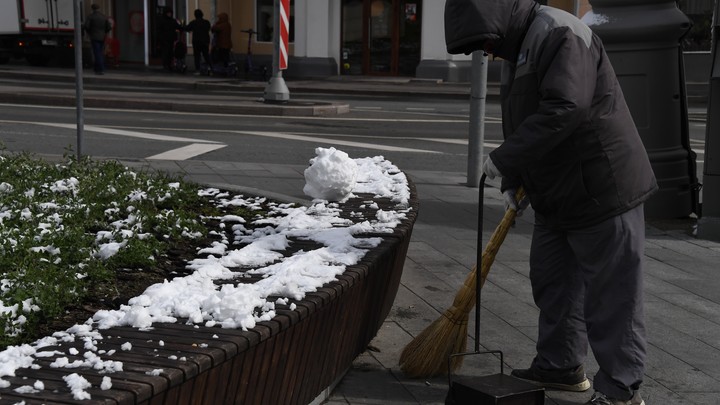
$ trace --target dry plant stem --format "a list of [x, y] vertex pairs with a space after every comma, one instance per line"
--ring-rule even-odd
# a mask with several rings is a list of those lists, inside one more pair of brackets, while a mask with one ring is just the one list
[[[448, 373], [448, 359], [451, 354], [464, 352], [466, 347], [468, 319], [469, 313], [476, 304], [476, 293], [475, 284], [477, 280], [477, 267], [475, 264], [454, 299], [453, 305], [417, 336], [406, 346], [401, 354], [399, 362], [402, 370], [408, 377], [429, 377]], [[516, 210], [508, 209], [493, 233], [482, 255], [481, 274], [481, 287], [483, 286], [496, 255], [516, 217]], [[455, 371], [462, 365], [462, 355], [450, 359], [450, 370]], [[525, 195], [523, 190], [519, 189], [516, 197], [519, 202]]]

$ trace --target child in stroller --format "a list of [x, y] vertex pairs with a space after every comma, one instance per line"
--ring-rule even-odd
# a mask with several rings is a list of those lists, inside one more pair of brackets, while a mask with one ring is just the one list
[[177, 37], [173, 45], [173, 57], [171, 65], [172, 70], [182, 73], [185, 73], [187, 69], [186, 61], [187, 49], [187, 45], [185, 42], [185, 38], [184, 34], [181, 30], [177, 35]]

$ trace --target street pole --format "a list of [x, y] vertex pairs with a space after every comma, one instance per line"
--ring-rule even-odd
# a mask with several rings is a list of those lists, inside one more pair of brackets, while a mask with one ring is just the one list
[[488, 57], [484, 51], [476, 51], [472, 53], [471, 72], [471, 90], [468, 153], [467, 184], [468, 187], [478, 187], [481, 175], [481, 171], [483, 155], [484, 135], [484, 124], [487, 89]]
[[[281, 24], [287, 27], [289, 17], [284, 11], [281, 18], [281, 13], [280, 0], [274, 0], [274, 35], [273, 42], [274, 46], [273, 57], [273, 71], [272, 76], [265, 89], [264, 94], [264, 103], [284, 103], [290, 100], [290, 94], [288, 89], [282, 76], [282, 71], [280, 67], [281, 37]], [[286, 43], [283, 49], [287, 52]]]
[[84, 124], [83, 95], [83, 77], [82, 54], [82, 30], [80, 0], [74, 0], [74, 48], [75, 64], [76, 86], [76, 114], [77, 136], [77, 158], [79, 162], [82, 155], [82, 147]]
[[143, 20], [143, 32], [144, 54], [144, 65], [147, 69], [150, 65], [150, 17], [150, 9], [148, 4], [150, 0], [144, 0], [143, 5], [143, 12], [145, 17]]
[[712, 58], [707, 111], [705, 149], [705, 159], [703, 171], [702, 207], [701, 216], [698, 220], [697, 234], [698, 238], [716, 241], [720, 241], [720, 144], [716, 143], [717, 134], [720, 129], [720, 55], [718, 51], [720, 36], [720, 1], [715, 0], [712, 34]]

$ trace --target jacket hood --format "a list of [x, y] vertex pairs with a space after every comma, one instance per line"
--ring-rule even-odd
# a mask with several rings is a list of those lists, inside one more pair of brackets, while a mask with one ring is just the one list
[[447, 52], [451, 54], [468, 54], [474, 51], [481, 50], [485, 41], [491, 38], [495, 43], [495, 49], [492, 55], [511, 61], [515, 61], [523, 38], [527, 29], [539, 6], [534, 0], [446, 0], [444, 17]]

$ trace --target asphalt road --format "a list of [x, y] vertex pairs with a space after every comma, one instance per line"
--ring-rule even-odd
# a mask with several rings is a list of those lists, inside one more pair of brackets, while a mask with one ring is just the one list
[[[304, 164], [313, 156], [315, 147], [336, 147], [355, 157], [382, 155], [400, 167], [407, 169], [438, 169], [460, 172], [466, 171], [468, 147], [467, 143], [468, 117], [461, 102], [446, 101], [441, 104], [414, 100], [411, 108], [406, 101], [384, 101], [381, 105], [369, 106], [367, 100], [351, 100], [351, 113], [328, 117], [275, 117], [246, 115], [242, 116], [200, 113], [181, 113], [162, 111], [140, 111], [84, 108], [85, 125], [81, 143], [83, 155], [137, 159], [160, 157], [167, 159], [199, 159], [204, 160]], [[74, 108], [14, 105], [4, 105], [0, 112], [0, 140], [10, 151], [28, 151], [41, 154], [54, 154], [77, 150], [76, 112]], [[499, 117], [488, 117], [486, 135], [489, 147], [499, 142]], [[181, 97], [193, 97], [184, 93]]]

